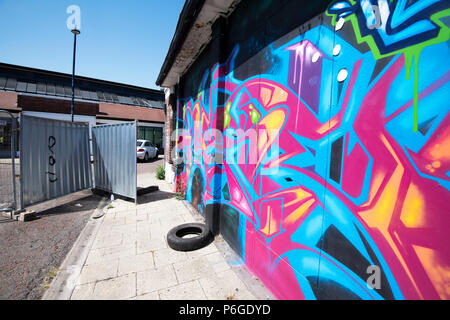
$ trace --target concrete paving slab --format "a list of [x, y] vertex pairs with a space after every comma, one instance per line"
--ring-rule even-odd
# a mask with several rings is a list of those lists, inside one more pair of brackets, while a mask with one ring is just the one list
[[161, 300], [208, 300], [199, 282], [197, 280], [195, 281], [189, 282], [165, 289], [159, 290], [159, 296]]
[[137, 294], [139, 295], [152, 292], [177, 285], [178, 283], [176, 275], [172, 265], [166, 265], [159, 268], [155, 268], [151, 270], [142, 271], [137, 273]]
[[113, 247], [121, 245], [123, 240], [123, 234], [117, 233], [119, 234], [109, 234], [102, 237], [97, 237], [94, 242], [92, 248], [93, 249], [97, 249], [109, 247]]
[[89, 283], [87, 284], [79, 285], [75, 287], [70, 298], [72, 300], [92, 300], [93, 293], [94, 291], [95, 283]]
[[205, 256], [209, 262], [209, 263], [212, 267], [215, 273], [219, 273], [223, 271], [228, 270], [231, 268], [230, 266], [224, 258], [221, 253], [217, 252], [209, 254]]
[[156, 250], [154, 251], [155, 265], [157, 267], [161, 267], [166, 265], [189, 260], [188, 259], [188, 255], [184, 252], [182, 252], [176, 251], [170, 248], [166, 248], [162, 249]]
[[101, 262], [113, 260], [122, 257], [131, 256], [136, 254], [136, 244], [131, 244], [129, 245], [124, 245], [114, 246], [96, 249], [91, 250], [88, 256], [86, 261], [86, 265], [95, 264]]
[[180, 283], [188, 282], [199, 279], [206, 276], [214, 276], [215, 273], [211, 265], [208, 260], [205, 256], [201, 256], [185, 261], [174, 264], [174, 268], [178, 279]]
[[123, 245], [130, 244], [136, 244], [138, 241], [144, 243], [150, 241], [151, 237], [151, 235], [150, 231], [139, 231], [135, 233], [131, 233], [123, 234], [122, 237], [122, 243]]
[[82, 270], [77, 284], [79, 285], [94, 282], [116, 277], [118, 273], [119, 259], [114, 259], [116, 260], [112, 260], [95, 264], [86, 265]]
[[218, 252], [218, 250], [214, 243], [212, 243], [207, 246], [198, 250], [187, 252], [185, 253], [189, 256], [188, 257], [192, 259], [197, 257], [207, 255], [209, 254]]
[[150, 253], [146, 253], [120, 258], [118, 265], [118, 276], [147, 270], [155, 268], [153, 253], [149, 252]]
[[156, 251], [156, 250], [163, 249], [168, 247], [166, 242], [165, 239], [159, 238], [152, 238], [148, 241], [144, 241], [138, 240], [137, 243], [137, 247], [136, 249], [138, 254]]
[[255, 299], [254, 295], [250, 293], [248, 289], [245, 285], [233, 271], [234, 270], [228, 270], [221, 272], [217, 273], [204, 277], [202, 277], [198, 280], [202, 287], [208, 299], [213, 300], [253, 300]]
[[100, 281], [95, 284], [94, 290], [91, 298], [94, 300], [121, 300], [129, 298], [136, 296], [136, 273], [131, 274], [122, 276], [114, 278], [108, 280]]
[[148, 294], [139, 295], [135, 297], [128, 299], [129, 300], [161, 300], [158, 292], [154, 291], [156, 292], [146, 293]]

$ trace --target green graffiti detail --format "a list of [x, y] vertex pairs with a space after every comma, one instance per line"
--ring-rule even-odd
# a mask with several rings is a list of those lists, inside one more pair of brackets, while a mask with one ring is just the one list
[[229, 126], [231, 119], [230, 113], [231, 107], [231, 102], [228, 102], [226, 105], [226, 107], [224, 113], [224, 129], [225, 129]]
[[260, 121], [259, 120], [261, 116], [259, 112], [255, 109], [253, 105], [250, 105], [251, 113], [251, 119], [253, 124], [255, 124]]
[[[446, 9], [430, 16], [430, 20], [438, 26], [441, 29], [436, 37], [417, 44], [384, 54], [381, 54], [374, 39], [371, 35], [362, 36], [357, 18], [355, 14], [352, 14], [344, 18], [343, 18], [345, 22], [350, 21], [353, 27], [358, 44], [366, 43], [369, 47], [376, 61], [377, 60], [399, 54], [404, 54], [406, 73], [406, 79], [409, 80], [412, 66], [414, 69], [414, 93], [413, 132], [418, 132], [418, 101], [419, 67], [420, 53], [425, 47], [444, 42], [449, 41], [450, 37], [450, 29], [441, 19], [450, 15], [450, 9]], [[337, 14], [331, 14], [325, 13], [332, 18], [332, 26], [335, 27], [337, 23]], [[349, 0], [352, 5], [356, 4], [356, 0]]]

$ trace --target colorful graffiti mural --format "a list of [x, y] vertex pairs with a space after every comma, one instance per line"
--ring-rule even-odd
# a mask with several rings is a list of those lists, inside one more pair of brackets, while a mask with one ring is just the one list
[[[181, 129], [176, 149], [185, 161], [179, 168], [177, 179], [187, 185], [187, 199], [201, 212], [215, 204], [220, 206], [221, 231], [224, 237], [241, 256], [247, 267], [262, 279], [278, 298], [289, 299], [450, 299], [450, 251], [447, 246], [450, 227], [450, 122], [448, 93], [450, 89], [449, 2], [434, 0], [406, 1], [377, 1], [379, 17], [366, 8], [372, 1], [335, 1], [315, 26], [278, 47], [269, 46], [277, 65], [266, 73], [239, 80], [234, 75], [239, 46], [235, 48], [228, 61], [205, 74], [203, 83], [195, 97], [179, 100]], [[367, 282], [371, 265], [379, 268], [380, 286], [371, 288]], [[352, 31], [353, 42], [341, 31], [344, 26]], [[354, 44], [367, 44], [370, 50], [362, 50]]]

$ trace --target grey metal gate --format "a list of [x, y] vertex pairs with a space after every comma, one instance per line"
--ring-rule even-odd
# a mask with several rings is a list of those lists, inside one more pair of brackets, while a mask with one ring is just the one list
[[136, 152], [137, 130], [137, 121], [127, 123], [100, 125], [92, 127], [92, 138], [94, 162], [94, 188], [100, 189], [115, 194], [134, 199], [136, 202], [137, 196], [137, 165]]
[[[137, 200], [136, 138], [137, 134], [137, 122], [108, 125], [92, 126], [92, 134], [93, 166], [94, 174], [92, 174], [89, 134], [90, 129], [88, 124], [28, 116], [22, 115], [20, 121], [21, 128], [20, 137], [20, 180], [21, 208], [90, 188], [98, 189]], [[8, 185], [2, 181], [0, 193], [14, 194], [9, 190], [3, 191]], [[0, 170], [0, 178], [4, 175]], [[14, 170], [10, 176], [14, 177]], [[14, 162], [14, 158], [10, 161]]]
[[21, 115], [20, 151], [20, 170], [22, 208], [31, 205], [56, 198], [92, 187], [89, 145], [89, 124], [48, 119]]
[[17, 119], [10, 113], [8, 111], [0, 110], [0, 211], [7, 212], [11, 212], [12, 217], [13, 212], [17, 207], [16, 194], [16, 182], [15, 178], [17, 169], [15, 160], [17, 145], [16, 141], [17, 133]]

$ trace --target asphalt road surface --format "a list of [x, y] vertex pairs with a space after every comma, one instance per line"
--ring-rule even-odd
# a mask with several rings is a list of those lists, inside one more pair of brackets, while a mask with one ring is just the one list
[[0, 218], [0, 299], [15, 300], [25, 299], [30, 300], [40, 299], [45, 291], [46, 278], [50, 277], [61, 264], [88, 220], [101, 201], [101, 196], [91, 195], [79, 200], [38, 213], [36, 220], [25, 222], [13, 221], [4, 217]]
[[137, 165], [137, 169], [138, 179], [140, 174], [154, 173], [159, 165], [163, 165], [164, 163], [164, 155], [158, 155], [158, 158], [153, 160], [149, 160], [148, 162], [138, 161]]

